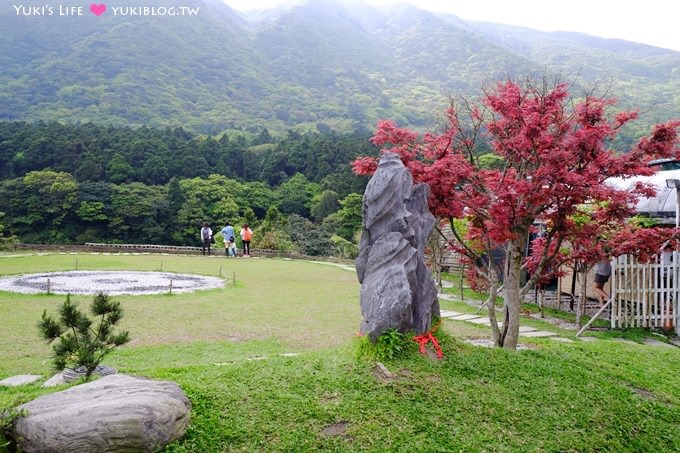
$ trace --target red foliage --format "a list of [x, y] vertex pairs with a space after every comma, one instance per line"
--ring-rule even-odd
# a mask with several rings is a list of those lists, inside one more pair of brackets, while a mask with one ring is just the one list
[[[485, 245], [486, 253], [511, 241], [526, 241], [533, 224], [540, 221], [547, 226], [543, 238], [532, 246], [533, 253], [528, 266], [541, 270], [551, 258], [555, 262], [568, 259], [558, 250], [563, 242], [569, 240], [574, 247], [571, 257], [593, 262], [606, 253], [634, 252], [643, 256], [657, 246], [661, 232], [626, 227], [625, 219], [633, 214], [633, 207], [639, 196], [652, 196], [654, 189], [639, 183], [627, 191], [605, 183], [610, 179], [652, 174], [654, 169], [646, 164], [653, 159], [679, 156], [678, 131], [680, 119], [657, 126], [628, 153], [617, 154], [607, 146], [621, 127], [638, 116], [635, 112], [618, 113], [610, 120], [606, 111], [615, 103], [611, 100], [589, 97], [572, 107], [566, 84], [558, 84], [547, 90], [506, 81], [486, 94], [480, 106], [467, 106], [469, 117], [479, 125], [473, 140], [464, 134], [456, 109], [449, 109], [447, 129], [440, 134], [426, 134], [420, 138], [415, 132], [397, 127], [390, 121], [380, 121], [372, 141], [387, 151], [398, 153], [416, 181], [430, 185], [430, 208], [434, 215], [443, 218], [461, 218], [464, 212], [469, 221], [468, 238]], [[499, 170], [481, 169], [470, 150], [483, 141], [487, 142], [495, 154], [504, 159], [504, 168]], [[360, 174], [369, 174], [375, 170], [376, 160], [361, 158], [354, 161], [354, 170]], [[579, 224], [573, 219], [583, 212], [587, 206], [591, 222]]]

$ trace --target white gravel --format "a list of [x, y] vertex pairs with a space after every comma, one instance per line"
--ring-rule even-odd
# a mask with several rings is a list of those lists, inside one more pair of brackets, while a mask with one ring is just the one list
[[116, 271], [66, 271], [23, 275], [0, 278], [0, 290], [4, 291], [29, 294], [47, 293], [49, 284], [49, 292], [56, 294], [94, 294], [101, 292], [111, 295], [146, 295], [168, 293], [172, 284], [172, 293], [182, 293], [224, 287], [226, 282], [221, 278], [187, 274], [179, 274], [167, 272]]

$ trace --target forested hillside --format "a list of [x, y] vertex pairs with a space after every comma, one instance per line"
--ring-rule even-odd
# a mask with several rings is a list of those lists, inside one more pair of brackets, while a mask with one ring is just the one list
[[[495, 24], [465, 22], [451, 15], [437, 15], [408, 5], [379, 10], [356, 1], [350, 4], [337, 0], [315, 0], [245, 18], [218, 0], [147, 0], [144, 5], [197, 7], [196, 15], [172, 16], [149, 16], [113, 15], [113, 7], [130, 6], [130, 1], [110, 0], [107, 12], [98, 18], [86, 11], [83, 17], [19, 15], [10, 2], [0, 6], [0, 120], [45, 120], [156, 127], [174, 127], [214, 135], [228, 130], [257, 132], [265, 127], [277, 135], [290, 130], [371, 130], [378, 119], [391, 118], [404, 126], [426, 129], [433, 127], [449, 95], [478, 96], [483, 85], [511, 76], [550, 73], [563, 74], [585, 92], [595, 86], [622, 101], [623, 108], [637, 107], [643, 112], [642, 129], [662, 119], [680, 116], [680, 53], [622, 41], [603, 40], [577, 34], [547, 33]], [[44, 2], [29, 0], [21, 4], [44, 6]], [[630, 131], [637, 137], [644, 131]]]
[[123, 0], [108, 0], [106, 12], [98, 18], [83, 7], [83, 15], [60, 15], [57, 4], [28, 0], [20, 4], [2, 3], [0, 11], [0, 237], [30, 242], [73, 242], [100, 241], [196, 244], [198, 225], [207, 220], [215, 226], [225, 221], [253, 223], [257, 228], [254, 246], [289, 249], [315, 254], [350, 253], [361, 218], [361, 195], [366, 181], [352, 174], [348, 164], [357, 156], [378, 153], [368, 140], [378, 120], [391, 119], [401, 126], [419, 130], [434, 130], [451, 97], [479, 97], [484, 87], [508, 77], [561, 78], [574, 85], [569, 92], [578, 97], [590, 92], [621, 100], [618, 109], [640, 109], [642, 119], [619, 135], [612, 147], [625, 151], [653, 125], [680, 115], [680, 53], [623, 41], [605, 40], [572, 33], [547, 33], [496, 24], [469, 22], [403, 5], [379, 10], [358, 1], [310, 0], [244, 17], [218, 0], [145, 0], [143, 7], [184, 8], [182, 16], [130, 14], [135, 5]]
[[0, 214], [0, 233], [27, 242], [81, 243], [98, 241], [192, 245], [197, 243], [198, 225], [208, 220], [218, 232], [226, 220], [234, 224], [247, 222], [257, 228], [256, 244], [267, 248], [292, 249], [311, 254], [339, 253], [332, 239], [343, 246], [354, 241], [354, 234], [361, 222], [361, 196], [366, 180], [351, 173], [349, 164], [357, 155], [378, 154], [366, 135], [354, 134], [289, 133], [285, 139], [274, 141], [265, 129], [251, 140], [223, 135], [216, 139], [195, 135], [181, 128], [169, 129], [103, 127], [90, 124], [80, 126], [43, 123], [2, 122], [0, 126]]

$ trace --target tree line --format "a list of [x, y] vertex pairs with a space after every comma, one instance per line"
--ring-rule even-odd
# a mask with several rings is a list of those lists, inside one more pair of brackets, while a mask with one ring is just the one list
[[369, 142], [367, 133], [302, 133], [290, 131], [282, 138], [273, 138], [265, 128], [252, 135], [210, 137], [195, 135], [181, 128], [156, 129], [49, 123], [0, 122], [0, 222], [4, 236], [31, 243], [78, 243], [91, 242], [154, 243], [189, 245], [197, 243], [199, 226], [206, 220], [218, 231], [227, 220], [236, 226], [245, 221], [257, 228], [253, 246], [295, 250], [308, 254], [346, 253], [361, 222], [361, 196], [368, 178], [353, 175], [349, 163], [360, 154], [377, 154], [377, 148]]

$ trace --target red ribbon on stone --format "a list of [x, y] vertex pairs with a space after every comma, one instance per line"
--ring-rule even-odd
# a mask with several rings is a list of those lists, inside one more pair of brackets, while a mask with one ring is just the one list
[[429, 331], [423, 334], [414, 337], [413, 340], [420, 345], [419, 350], [421, 354], [426, 354], [426, 347], [427, 343], [432, 342], [434, 348], [438, 358], [440, 359], [443, 358], [443, 351], [441, 347], [436, 339], [433, 334], [439, 327], [441, 323], [440, 319]]

